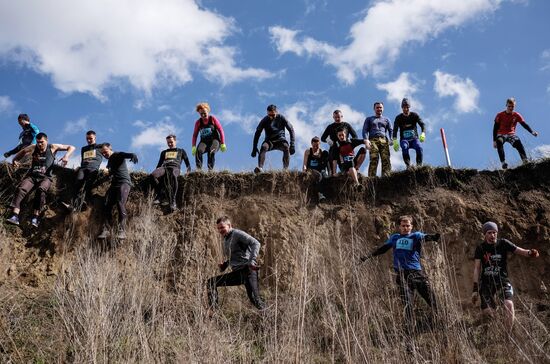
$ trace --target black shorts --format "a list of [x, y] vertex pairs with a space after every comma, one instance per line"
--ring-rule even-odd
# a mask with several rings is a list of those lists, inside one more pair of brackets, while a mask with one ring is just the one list
[[286, 139], [281, 139], [279, 140], [272, 141], [268, 140], [266, 140], [261, 144], [266, 144], [269, 146], [268, 147], [267, 151], [288, 149], [289, 148], [289, 144]]
[[358, 153], [354, 156], [353, 160], [341, 162], [339, 166], [342, 172], [346, 172], [351, 168], [356, 166], [357, 164], [358, 159], [362, 154], [366, 154], [366, 149], [363, 147], [359, 149]]
[[482, 282], [479, 291], [480, 295], [480, 299], [481, 309], [485, 309], [489, 307], [495, 309], [496, 307], [495, 296], [498, 294], [499, 299], [504, 300], [512, 300], [513, 296], [513, 288], [511, 284], [508, 280], [504, 280], [500, 281], [487, 283]]

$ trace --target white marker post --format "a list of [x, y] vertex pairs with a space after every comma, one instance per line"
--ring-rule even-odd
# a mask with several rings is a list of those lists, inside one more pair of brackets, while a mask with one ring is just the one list
[[452, 167], [451, 164], [449, 153], [446, 140], [445, 133], [443, 128], [440, 129], [442, 140], [442, 141], [445, 153], [447, 165], [448, 167]]

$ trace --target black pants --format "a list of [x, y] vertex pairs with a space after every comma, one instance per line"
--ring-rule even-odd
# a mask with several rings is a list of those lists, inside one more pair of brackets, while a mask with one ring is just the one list
[[17, 189], [14, 197], [10, 206], [13, 208], [20, 208], [21, 203], [25, 197], [32, 189], [36, 188], [33, 206], [35, 210], [41, 211], [44, 206], [46, 202], [46, 196], [47, 192], [51, 186], [52, 182], [51, 178], [45, 177], [41, 178], [29, 176], [22, 180]]
[[201, 141], [197, 147], [195, 156], [196, 168], [198, 169], [202, 169], [203, 161], [203, 154], [207, 152], [207, 157], [208, 169], [211, 170], [214, 168], [215, 160], [215, 155], [219, 148], [220, 144], [218, 140], [215, 139], [210, 141], [205, 142]]
[[250, 269], [248, 267], [244, 267], [233, 270], [229, 273], [219, 275], [211, 278], [207, 281], [208, 299], [209, 307], [216, 308], [218, 304], [218, 296], [217, 287], [224, 286], [236, 286], [244, 284], [246, 289], [247, 294], [250, 301], [256, 308], [260, 309], [264, 308], [264, 304], [259, 295], [258, 272]]
[[74, 207], [78, 207], [82, 205], [82, 203], [90, 194], [93, 184], [96, 180], [99, 173], [98, 169], [94, 168], [79, 168], [77, 172], [75, 183], [75, 190], [76, 192], [72, 202]]
[[125, 183], [118, 186], [111, 186], [107, 192], [106, 197], [103, 214], [104, 222], [107, 226], [112, 224], [112, 208], [117, 205], [119, 226], [122, 228], [124, 228], [127, 217], [126, 204], [130, 190], [131, 188], [129, 184]]
[[[152, 177], [156, 195], [159, 199], [165, 191], [169, 200], [172, 205], [176, 203], [176, 197], [178, 189], [178, 178], [180, 174], [180, 169], [175, 167], [164, 167], [164, 166], [155, 169], [152, 173]], [[161, 183], [161, 179], [163, 180], [164, 183]]]
[[496, 140], [496, 144], [499, 157], [501, 163], [505, 162], [505, 158], [504, 145], [507, 142], [511, 144], [513, 148], [515, 148], [518, 152], [523, 162], [527, 161], [527, 157], [526, 152], [522, 143], [520, 139], [515, 135], [499, 135]]
[[434, 312], [438, 311], [434, 294], [428, 279], [422, 271], [410, 270], [405, 270], [397, 273], [396, 282], [398, 287], [401, 300], [404, 305], [405, 318], [407, 329], [409, 334], [412, 334], [414, 326], [414, 311], [413, 307], [414, 293], [415, 289], [432, 309]]
[[279, 150], [283, 152], [283, 168], [288, 170], [290, 157], [289, 145], [286, 140], [280, 140], [276, 141], [263, 141], [258, 158], [258, 167], [263, 168], [265, 162], [266, 152], [273, 150]]

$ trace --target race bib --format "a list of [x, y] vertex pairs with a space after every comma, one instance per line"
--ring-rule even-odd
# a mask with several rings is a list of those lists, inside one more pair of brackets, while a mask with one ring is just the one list
[[83, 159], [92, 159], [96, 157], [96, 150], [94, 149], [87, 151], [83, 153]]
[[310, 162], [310, 166], [312, 167], [316, 167], [320, 165], [319, 164], [318, 160], [311, 160]]
[[166, 152], [165, 157], [165, 159], [177, 159], [177, 156], [178, 152], [176, 151], [169, 151], [171, 152]]
[[355, 156], [344, 156], [343, 159], [344, 162], [349, 162], [353, 161], [354, 157]]
[[404, 130], [403, 133], [403, 137], [406, 139], [410, 139], [415, 137], [415, 132], [412, 130]]
[[203, 128], [205, 129], [201, 129], [200, 133], [201, 137], [208, 137], [212, 135], [212, 129], [210, 128]]
[[407, 238], [401, 238], [397, 240], [396, 245], [396, 249], [399, 249], [412, 251], [413, 249], [413, 239]]

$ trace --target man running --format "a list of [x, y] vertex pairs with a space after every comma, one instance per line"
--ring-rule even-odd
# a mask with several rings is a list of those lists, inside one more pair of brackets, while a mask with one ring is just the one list
[[304, 152], [303, 169], [304, 172], [310, 171], [316, 175], [317, 182], [316, 185], [318, 192], [318, 201], [320, 202], [326, 198], [320, 189], [322, 189], [321, 184], [322, 180], [328, 176], [327, 172], [327, 168], [329, 159], [329, 154], [327, 151], [323, 151], [320, 147], [320, 139], [316, 136], [311, 139], [311, 147]]
[[63, 202], [63, 205], [70, 210], [76, 209], [77, 211], [84, 207], [91, 191], [92, 187], [98, 176], [100, 166], [103, 160], [103, 158], [99, 150], [101, 146], [96, 144], [96, 132], [92, 130], [86, 131], [86, 139], [87, 145], [81, 148], [81, 164], [77, 171], [75, 185], [75, 193], [70, 204]]
[[[408, 99], [404, 98], [401, 103], [402, 113], [395, 118], [393, 130], [393, 147], [396, 153], [399, 149], [399, 143], [401, 147], [403, 159], [407, 168], [410, 168], [410, 160], [409, 149], [414, 149], [416, 153], [416, 165], [421, 166], [423, 162], [423, 149], [421, 145], [425, 140], [425, 125], [424, 123], [417, 113], [410, 111], [410, 104]], [[421, 129], [421, 133], [418, 137], [417, 126], [418, 124]], [[397, 137], [398, 131], [400, 142], [398, 142]]]
[[382, 172], [382, 176], [388, 176], [391, 170], [390, 154], [389, 145], [392, 141], [392, 127], [389, 119], [382, 115], [384, 107], [382, 102], [374, 102], [374, 109], [375, 115], [366, 118], [362, 131], [363, 139], [367, 140], [366, 145], [370, 152], [370, 158], [368, 174], [369, 177], [375, 177], [379, 159], [381, 160]]
[[423, 242], [432, 241], [439, 241], [441, 234], [427, 234], [417, 231], [413, 232], [413, 217], [406, 215], [399, 217], [399, 233], [391, 235], [384, 245], [381, 246], [366, 256], [361, 257], [361, 261], [365, 261], [371, 258], [386, 253], [389, 249], [393, 249], [393, 264], [396, 274], [396, 281], [399, 291], [400, 297], [405, 307], [405, 311], [408, 333], [412, 335], [414, 326], [413, 319], [413, 309], [414, 291], [416, 290], [431, 308], [434, 314], [437, 309], [435, 297], [432, 289], [427, 277], [422, 270], [420, 261], [421, 257], [421, 251]]
[[12, 224], [19, 225], [19, 216], [21, 203], [27, 194], [36, 187], [34, 202], [34, 210], [31, 219], [31, 225], [37, 228], [40, 222], [40, 215], [46, 203], [46, 195], [52, 184], [53, 170], [55, 162], [55, 156], [58, 151], [66, 151], [65, 155], [58, 161], [63, 165], [66, 165], [70, 156], [74, 151], [75, 147], [71, 145], [55, 144], [49, 144], [47, 135], [39, 132], [36, 136], [36, 144], [27, 146], [16, 154], [12, 162], [16, 168], [19, 164], [19, 160], [27, 155], [32, 155], [32, 164], [26, 176], [19, 185], [10, 206], [13, 210], [13, 214], [7, 221]]
[[321, 136], [321, 141], [329, 144], [329, 164], [330, 174], [333, 175], [337, 172], [336, 165], [339, 160], [339, 156], [337, 152], [337, 149], [334, 143], [338, 140], [337, 134], [337, 130], [341, 128], [345, 128], [347, 136], [354, 139], [358, 137], [356, 132], [352, 126], [348, 123], [343, 120], [343, 113], [339, 110], [335, 110], [333, 113], [333, 118], [334, 122], [327, 127]]
[[[195, 158], [196, 166], [197, 170], [201, 170], [203, 163], [203, 154], [207, 153], [207, 158], [208, 170], [212, 170], [214, 168], [215, 160], [215, 153], [220, 149], [223, 153], [227, 150], [223, 128], [217, 118], [209, 114], [211, 109], [207, 102], [196, 104], [196, 111], [199, 113], [200, 117], [195, 123], [192, 139], [192, 154]], [[200, 142], [196, 148], [197, 136], [200, 135]]]
[[[181, 172], [180, 172], [182, 161], [184, 161], [187, 169], [187, 173], [191, 171], [189, 160], [184, 149], [178, 148], [176, 146], [176, 136], [170, 133], [166, 138], [168, 149], [162, 151], [156, 168], [151, 174], [156, 195], [154, 203], [156, 204], [160, 203], [161, 197], [164, 195], [168, 196], [171, 211], [173, 212], [177, 210], [176, 199], [178, 188], [178, 178]], [[163, 177], [164, 183], [160, 183]]]
[[[257, 127], [254, 137], [253, 146], [251, 155], [254, 159], [259, 151], [258, 166], [253, 172], [258, 173], [262, 172], [265, 161], [265, 156], [268, 151], [279, 150], [283, 152], [283, 168], [286, 170], [289, 166], [290, 155], [294, 155], [295, 151], [295, 137], [294, 130], [292, 126], [283, 115], [277, 113], [277, 108], [274, 104], [267, 107], [267, 115], [262, 119]], [[265, 129], [265, 138], [261, 146], [260, 152], [257, 147], [260, 136]], [[289, 130], [290, 138], [290, 146], [286, 138], [285, 129]]]
[[36, 137], [40, 131], [37, 126], [30, 122], [30, 117], [26, 114], [20, 114], [18, 117], [18, 122], [23, 129], [19, 136], [19, 144], [14, 148], [8, 152], [4, 153], [4, 157], [7, 158], [17, 153], [24, 148], [32, 144], [36, 144]]
[[342, 173], [346, 173], [353, 179], [355, 187], [361, 188], [363, 186], [359, 183], [358, 176], [358, 172], [366, 157], [366, 151], [364, 147], [360, 148], [356, 156], [354, 150], [358, 146], [366, 142], [362, 139], [354, 139], [348, 140], [347, 132], [345, 128], [337, 129], [337, 140], [335, 144], [338, 157], [339, 157], [339, 163]]
[[515, 245], [510, 241], [506, 239], [498, 239], [498, 227], [496, 223], [490, 221], [483, 224], [482, 229], [484, 240], [475, 250], [474, 259], [473, 284], [472, 303], [476, 304], [478, 299], [481, 298], [481, 308], [484, 315], [493, 316], [493, 311], [496, 307], [495, 296], [497, 295], [503, 300], [506, 314], [506, 322], [508, 329], [511, 329], [515, 318], [514, 305], [512, 300], [514, 293], [513, 288], [508, 278], [507, 265], [507, 259], [508, 253], [534, 258], [539, 258], [539, 252], [535, 249], [526, 250]]
[[113, 218], [112, 211], [113, 206], [117, 206], [119, 223], [116, 238], [121, 239], [126, 239], [125, 228], [125, 224], [127, 219], [126, 204], [132, 184], [126, 163], [127, 158], [134, 164], [138, 163], [138, 158], [136, 154], [123, 152], [113, 152], [112, 148], [110, 143], [103, 143], [100, 149], [102, 156], [108, 160], [107, 169], [107, 174], [111, 176], [111, 183], [106, 195], [103, 214], [102, 213], [103, 223], [102, 231], [97, 239], [105, 239], [109, 237]]
[[219, 275], [211, 278], [207, 281], [208, 301], [209, 307], [214, 310], [218, 305], [218, 295], [217, 288], [221, 286], [236, 286], [244, 284], [250, 302], [258, 309], [262, 309], [266, 306], [260, 297], [259, 291], [257, 259], [260, 249], [260, 245], [259, 241], [243, 231], [233, 228], [230, 219], [226, 216], [222, 216], [216, 222], [218, 231], [223, 237], [223, 253], [226, 260], [218, 265], [220, 272], [226, 271], [227, 267], [231, 267], [231, 272]]
[[518, 122], [530, 133], [537, 138], [538, 133], [532, 130], [520, 114], [514, 111], [516, 101], [513, 97], [506, 100], [506, 109], [496, 115], [493, 131], [493, 147], [497, 149], [500, 161], [503, 169], [507, 169], [508, 165], [505, 160], [504, 145], [507, 142], [511, 144], [518, 152], [524, 164], [528, 161], [525, 149], [520, 139], [516, 134], [516, 126]]

